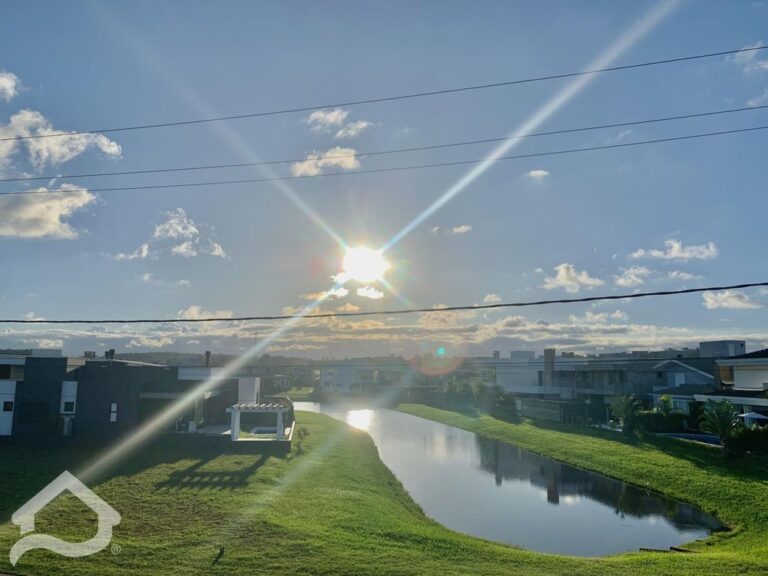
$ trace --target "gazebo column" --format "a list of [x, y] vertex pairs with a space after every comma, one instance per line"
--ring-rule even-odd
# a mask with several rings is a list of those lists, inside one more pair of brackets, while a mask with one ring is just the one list
[[238, 440], [239, 436], [240, 428], [240, 411], [232, 409], [231, 414], [231, 440], [234, 441]]
[[283, 414], [282, 410], [278, 410], [276, 414], [277, 416], [277, 428], [276, 432], [277, 440], [282, 440], [284, 435]]

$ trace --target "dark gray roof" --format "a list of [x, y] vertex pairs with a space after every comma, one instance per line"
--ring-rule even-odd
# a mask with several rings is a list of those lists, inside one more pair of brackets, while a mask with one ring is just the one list
[[662, 395], [669, 394], [667, 395], [687, 396], [697, 394], [706, 394], [713, 393], [715, 390], [714, 386], [710, 384], [682, 384], [678, 386], [665, 388], [661, 390], [653, 390], [654, 395]]
[[731, 359], [759, 359], [764, 358], [768, 359], [768, 348], [763, 349], [749, 353], [739, 355], [731, 357]]

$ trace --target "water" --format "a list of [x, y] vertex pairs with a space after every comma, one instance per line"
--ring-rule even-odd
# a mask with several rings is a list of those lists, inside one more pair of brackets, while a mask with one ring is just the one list
[[482, 438], [473, 433], [387, 409], [346, 410], [340, 407], [298, 402], [295, 409], [324, 413], [368, 432], [376, 444], [381, 458], [427, 515], [443, 525], [456, 531], [537, 551], [578, 556], [601, 556], [644, 548], [665, 549], [704, 537], [723, 527], [715, 518], [691, 506], [601, 475], [567, 465], [508, 444]]

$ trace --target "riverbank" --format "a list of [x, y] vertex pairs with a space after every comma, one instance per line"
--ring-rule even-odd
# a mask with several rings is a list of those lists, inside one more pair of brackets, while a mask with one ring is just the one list
[[[371, 437], [323, 415], [298, 412], [298, 423], [310, 432], [290, 455], [266, 452], [243, 454], [195, 443], [191, 437], [168, 437], [124, 460], [121, 467], [91, 487], [123, 516], [114, 533], [115, 553], [109, 548], [88, 558], [66, 559], [38, 549], [25, 555], [15, 569], [22, 575], [99, 575], [214, 574], [241, 575], [264, 574], [441, 574], [609, 575], [660, 574], [765, 574], [767, 569], [765, 532], [745, 521], [739, 534], [715, 537], [711, 546], [699, 545], [695, 554], [635, 553], [603, 559], [581, 559], [533, 553], [455, 533], [426, 518], [379, 458]], [[97, 452], [86, 447], [4, 447], [0, 484], [0, 572], [13, 572], [6, 553], [20, 533], [8, 520], [13, 510], [64, 469], [76, 471]], [[35, 528], [75, 542], [93, 536], [92, 520], [72, 497], [58, 500], [39, 514]], [[558, 442], [574, 448], [574, 455], [593, 449], [634, 457], [636, 452], [622, 453], [623, 448], [664, 456], [657, 448], [632, 447], [596, 437], [578, 450], [580, 435], [537, 429], [528, 431], [529, 442]], [[765, 482], [755, 477], [737, 482], [718, 472], [709, 483], [713, 499], [718, 497], [717, 481], [722, 480], [735, 508], [742, 504], [752, 507], [765, 496]], [[481, 423], [489, 432], [503, 422], [467, 419], [456, 422], [461, 428]], [[430, 417], [454, 418], [453, 413], [436, 411]], [[402, 410], [427, 413], [419, 406], [402, 406]], [[739, 499], [738, 489], [755, 492], [746, 499]], [[659, 466], [678, 461], [671, 454]]]
[[[468, 415], [415, 404], [402, 404], [397, 408], [402, 412], [461, 428], [491, 438], [516, 445], [552, 458], [653, 490], [670, 497], [691, 503], [705, 511], [714, 514], [730, 527], [730, 531], [714, 535], [705, 542], [693, 543], [684, 548], [697, 552], [691, 555], [695, 562], [702, 562], [700, 570], [715, 574], [728, 573], [726, 559], [740, 557], [761, 566], [764, 573], [768, 573], [768, 511], [764, 508], [768, 497], [768, 462], [765, 458], [746, 457], [728, 461], [723, 459], [717, 448], [666, 438], [628, 440], [612, 431], [528, 421], [509, 423], [484, 415]], [[668, 566], [673, 567], [676, 555], [670, 555]]]

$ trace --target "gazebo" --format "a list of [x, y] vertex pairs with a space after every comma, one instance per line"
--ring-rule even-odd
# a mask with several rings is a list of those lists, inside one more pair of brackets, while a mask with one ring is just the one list
[[226, 410], [231, 416], [231, 441], [237, 441], [241, 439], [241, 414], [276, 414], [276, 422], [274, 426], [259, 426], [252, 429], [251, 433], [259, 436], [244, 438], [242, 440], [261, 440], [266, 441], [275, 440], [280, 441], [291, 440], [293, 429], [293, 405], [290, 399], [281, 397], [266, 399], [262, 402], [256, 401], [246, 401], [235, 404]]

